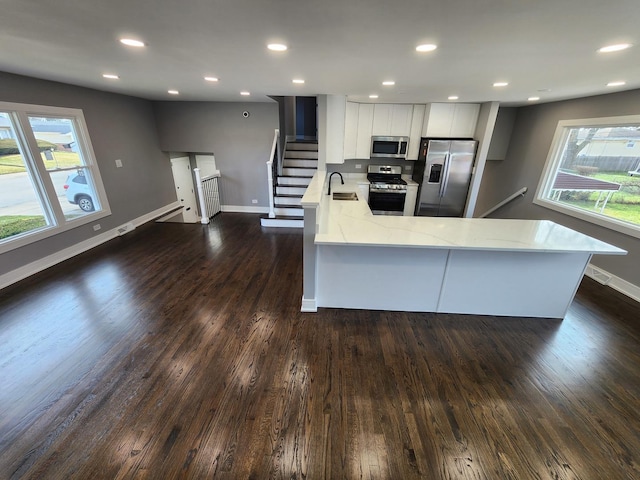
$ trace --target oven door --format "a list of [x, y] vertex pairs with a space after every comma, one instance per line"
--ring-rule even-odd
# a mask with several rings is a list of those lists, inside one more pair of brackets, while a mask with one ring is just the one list
[[406, 191], [390, 190], [379, 190], [372, 187], [369, 192], [369, 205], [371, 210], [374, 215], [403, 215], [406, 193]]

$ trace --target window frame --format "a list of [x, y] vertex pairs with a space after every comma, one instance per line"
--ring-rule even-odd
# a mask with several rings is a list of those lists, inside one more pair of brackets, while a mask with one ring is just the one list
[[[0, 111], [7, 113], [11, 119], [26, 168], [33, 181], [34, 192], [39, 196], [43, 209], [43, 214], [52, 224], [0, 240], [0, 255], [7, 252], [82, 226], [111, 215], [110, 207], [82, 109], [36, 105], [7, 102], [0, 102]], [[36, 137], [30, 125], [29, 117], [38, 117], [67, 118], [72, 121], [77, 144], [84, 162], [83, 168], [90, 173], [100, 209], [72, 219], [67, 219], [64, 215], [48, 170], [41, 159]]]
[[620, 220], [595, 212], [591, 212], [554, 201], [547, 198], [550, 191], [561, 161], [563, 151], [571, 128], [580, 127], [601, 127], [605, 128], [633, 124], [640, 124], [640, 114], [623, 116], [562, 120], [558, 122], [545, 164], [533, 200], [534, 204], [607, 228], [640, 239], [640, 225], [635, 226], [631, 223]]

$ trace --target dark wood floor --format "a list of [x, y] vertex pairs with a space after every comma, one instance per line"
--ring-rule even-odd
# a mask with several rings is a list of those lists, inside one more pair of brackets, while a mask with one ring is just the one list
[[0, 477], [45, 479], [182, 478], [255, 479], [267, 478], [308, 479], [640, 479], [640, 307], [625, 297], [586, 278], [565, 321], [327, 309], [315, 314], [301, 314], [301, 231], [260, 230], [257, 216], [223, 213], [209, 226], [154, 223], [0, 292]]

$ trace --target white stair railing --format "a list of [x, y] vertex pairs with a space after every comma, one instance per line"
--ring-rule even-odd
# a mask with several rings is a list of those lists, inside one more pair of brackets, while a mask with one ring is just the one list
[[523, 187], [523, 188], [519, 190], [483, 214], [478, 218], [484, 218], [486, 217], [500, 208], [513, 200], [519, 196], [524, 196], [528, 189], [527, 187]]
[[218, 183], [219, 173], [203, 178], [201, 178], [199, 168], [195, 168], [194, 172], [196, 180], [201, 217], [201, 224], [208, 224], [213, 216], [220, 212], [220, 204]]
[[279, 140], [279, 129], [275, 129], [274, 137], [271, 150], [269, 159], [266, 164], [267, 170], [268, 185], [269, 203], [269, 218], [275, 218], [275, 210], [274, 187], [274, 171], [273, 164]]
[[202, 181], [199, 168], [194, 168], [194, 174], [195, 174], [197, 190], [201, 216], [201, 224], [209, 224], [209, 218], [204, 198], [203, 188]]

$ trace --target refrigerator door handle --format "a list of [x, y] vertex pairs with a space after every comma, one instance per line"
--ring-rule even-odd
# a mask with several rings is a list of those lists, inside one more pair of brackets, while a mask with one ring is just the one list
[[441, 179], [439, 196], [442, 197], [446, 194], [447, 184], [448, 186], [449, 173], [450, 155], [451, 154], [447, 153], [444, 160], [443, 165], [443, 170]]

